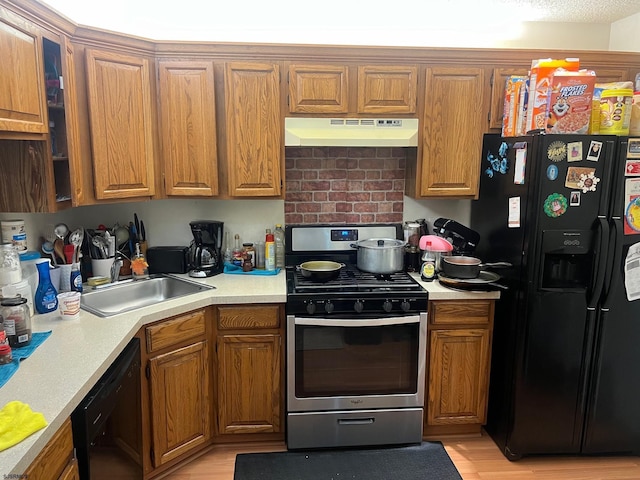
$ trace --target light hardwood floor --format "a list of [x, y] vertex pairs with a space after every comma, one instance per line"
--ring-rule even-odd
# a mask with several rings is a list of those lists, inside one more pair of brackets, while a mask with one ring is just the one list
[[[464, 480], [625, 480], [640, 480], [640, 457], [526, 457], [516, 462], [509, 462], [488, 435], [476, 438], [461, 438], [442, 441], [444, 446]], [[287, 450], [283, 444], [257, 445], [215, 447], [210, 451], [168, 476], [172, 480], [233, 480], [233, 471], [236, 454]]]

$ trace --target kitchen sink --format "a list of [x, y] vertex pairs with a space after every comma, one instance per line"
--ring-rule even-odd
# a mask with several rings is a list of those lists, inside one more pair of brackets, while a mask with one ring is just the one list
[[113, 284], [101, 286], [91, 290], [85, 290], [81, 296], [81, 309], [101, 317], [108, 317], [159, 303], [165, 301], [213, 289], [214, 287], [178, 277], [159, 275], [147, 279], [132, 281], [127, 280]]

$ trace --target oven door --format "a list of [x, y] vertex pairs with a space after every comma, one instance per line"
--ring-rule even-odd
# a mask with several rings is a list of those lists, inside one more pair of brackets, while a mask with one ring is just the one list
[[299, 412], [385, 408], [399, 408], [422, 407], [424, 403], [427, 313], [398, 316], [387, 316], [380, 318], [307, 318], [291, 315], [287, 317], [288, 412]]

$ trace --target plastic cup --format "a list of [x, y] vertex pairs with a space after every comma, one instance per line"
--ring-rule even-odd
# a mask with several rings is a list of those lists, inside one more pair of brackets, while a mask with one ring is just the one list
[[50, 279], [53, 286], [58, 293], [60, 291], [61, 269], [59, 265], [58, 267], [52, 268], [51, 268], [49, 272], [50, 274]]
[[111, 268], [114, 262], [115, 258], [109, 258], [105, 259], [91, 259], [92, 271], [92, 276], [97, 277], [104, 277], [111, 278]]
[[64, 264], [59, 266], [60, 273], [59, 282], [59, 288], [57, 288], [57, 292], [67, 292], [71, 290], [70, 278], [72, 265], [70, 264]]
[[64, 292], [57, 295], [60, 314], [63, 320], [71, 320], [79, 318], [80, 314], [81, 293], [74, 291], [72, 292]]

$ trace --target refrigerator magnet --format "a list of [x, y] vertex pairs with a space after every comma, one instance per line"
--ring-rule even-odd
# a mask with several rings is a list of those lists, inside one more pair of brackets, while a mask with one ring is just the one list
[[566, 212], [567, 208], [567, 199], [562, 194], [558, 193], [553, 193], [547, 197], [544, 203], [543, 209], [546, 215], [552, 218], [556, 218], [562, 215]]
[[633, 138], [628, 140], [627, 153], [627, 157], [630, 158], [640, 158], [640, 139], [638, 138]]
[[635, 235], [640, 234], [640, 178], [630, 178], [625, 180], [625, 210], [624, 215], [625, 219], [624, 226], [624, 235]]
[[554, 162], [559, 162], [564, 160], [567, 156], [567, 144], [561, 141], [554, 141], [547, 147], [547, 153], [548, 159]]
[[580, 206], [580, 200], [581, 192], [579, 191], [571, 191], [569, 202], [569, 205], [573, 207], [574, 206]]
[[516, 150], [516, 154], [514, 172], [514, 184], [525, 184], [526, 151], [526, 145], [524, 148], [520, 148]]
[[552, 164], [553, 165], [549, 165], [546, 171], [547, 178], [552, 181], [554, 181], [557, 179], [559, 171], [557, 166]]
[[584, 181], [582, 185], [580, 184], [583, 175], [586, 177], [590, 175], [594, 176], [596, 168], [582, 167], [568, 167], [566, 176], [565, 181], [565, 187], [572, 189], [583, 189]]
[[640, 160], [626, 160], [625, 169], [625, 176], [640, 176]]
[[510, 197], [508, 201], [508, 228], [519, 228], [521, 225], [521, 202], [520, 197]]
[[589, 151], [587, 156], [587, 160], [596, 161], [598, 161], [602, 148], [602, 142], [596, 141], [591, 141]]
[[568, 153], [567, 162], [573, 162], [582, 161], [583, 157], [582, 146], [582, 142], [571, 142], [567, 144], [568, 149]]

